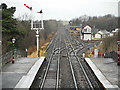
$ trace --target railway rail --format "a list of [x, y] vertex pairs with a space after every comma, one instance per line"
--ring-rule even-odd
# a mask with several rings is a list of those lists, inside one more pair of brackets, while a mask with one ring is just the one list
[[[88, 69], [90, 69], [86, 63], [84, 62], [83, 58], [79, 58], [77, 55], [77, 51], [76, 53], [75, 50], [72, 44], [72, 42], [73, 40], [71, 37], [70, 36], [70, 34], [68, 38], [68, 34], [66, 35], [65, 35], [67, 39], [67, 42], [68, 40], [70, 44], [70, 48], [73, 49], [69, 52], [72, 53], [73, 53], [78, 63], [76, 63], [75, 69], [76, 68], [75, 70], [77, 70], [76, 66], [78, 65], [77, 64], [79, 64], [78, 67], [79, 66], [83, 73], [85, 78], [86, 78], [87, 84], [88, 82], [89, 87], [83, 87], [85, 88], [89, 88], [90, 86], [90, 89], [95, 90], [96, 89], [100, 89], [98, 90], [104, 89], [100, 87], [103, 87], [101, 85], [96, 78], [91, 70]], [[87, 44], [89, 45], [84, 45], [82, 42], [81, 45], [76, 41], [78, 45], [80, 45], [82, 48], [78, 51], [80, 51], [84, 48], [91, 45]], [[81, 86], [84, 86], [82, 85], [77, 87], [82, 88]], [[75, 59], [73, 62], [74, 65], [75, 61], [74, 63]], [[70, 37], [72, 39], [70, 39], [69, 39]], [[79, 80], [79, 78], [76, 79]], [[72, 40], [72, 41], [69, 41], [71, 40]], [[87, 86], [86, 84], [85, 86]], [[73, 55], [72, 56], [73, 58]]]
[[[47, 57], [46, 55], [47, 62], [46, 69], [45, 67], [44, 72], [39, 83], [39, 86], [40, 90], [43, 90], [47, 88], [52, 88], [56, 90], [60, 89], [61, 88], [75, 88], [76, 90], [83, 89], [95, 90], [96, 89], [101, 90], [101, 88], [103, 89], [100, 83], [97, 79], [94, 74], [90, 68], [86, 63], [84, 60], [84, 59], [77, 55], [77, 53], [82, 51], [82, 50], [87, 48], [88, 46], [89, 45], [90, 47], [90, 44], [84, 44], [83, 42], [80, 42], [75, 39], [74, 40], [66, 30], [65, 32], [65, 28], [61, 27], [59, 27], [57, 32], [53, 38], [46, 51], [48, 52]], [[93, 44], [95, 43], [91, 43], [91, 45]]]
[[[61, 54], [60, 47], [60, 34], [59, 36], [57, 31], [56, 36], [53, 41], [52, 41], [50, 45], [53, 46], [52, 50], [51, 54], [47, 57], [49, 59], [48, 64], [46, 69], [42, 80], [39, 86], [40, 89], [49, 88], [57, 88], [55, 89], [59, 88], [59, 78], [60, 74], [59, 76], [60, 72], [60, 63], [59, 65], [60, 61], [60, 52]], [[53, 45], [52, 44], [53, 42]]]

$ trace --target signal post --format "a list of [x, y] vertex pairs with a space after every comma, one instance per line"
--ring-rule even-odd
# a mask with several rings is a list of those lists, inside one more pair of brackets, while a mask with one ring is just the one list
[[24, 4], [24, 6], [28, 8], [31, 12], [31, 30], [34, 30], [36, 32], [37, 44], [37, 57], [39, 57], [40, 50], [39, 49], [39, 32], [44, 29], [43, 22], [43, 20], [42, 17], [43, 19], [42, 14], [43, 13], [42, 10], [40, 12], [36, 12], [41, 14], [41, 20], [40, 21], [42, 22], [35, 21], [34, 22], [32, 18], [33, 12], [32, 7], [27, 6], [29, 5]]

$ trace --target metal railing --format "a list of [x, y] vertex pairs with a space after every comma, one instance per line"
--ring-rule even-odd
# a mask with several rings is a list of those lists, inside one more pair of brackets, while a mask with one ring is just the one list
[[[5, 64], [11, 62], [13, 57], [13, 51], [9, 51], [11, 52], [8, 52], [5, 54], [1, 56], [0, 57], [0, 67], [4, 66]], [[19, 50], [15, 49], [14, 51], [14, 55], [15, 59], [21, 57], [25, 57], [26, 56], [26, 52], [23, 50]]]

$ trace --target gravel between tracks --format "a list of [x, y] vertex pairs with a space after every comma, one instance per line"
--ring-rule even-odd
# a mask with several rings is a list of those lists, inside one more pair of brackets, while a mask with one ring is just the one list
[[[74, 88], [73, 84], [74, 86], [72, 76], [69, 64], [68, 59], [66, 53], [67, 53], [65, 49], [64, 51], [65, 52], [61, 54], [62, 58], [60, 61], [60, 65], [61, 71], [60, 69], [61, 76], [60, 74], [61, 81], [60, 88]], [[63, 56], [64, 56], [64, 57], [63, 58]]]

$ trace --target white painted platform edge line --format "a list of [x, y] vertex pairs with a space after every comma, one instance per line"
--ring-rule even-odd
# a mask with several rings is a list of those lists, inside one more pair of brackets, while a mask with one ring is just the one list
[[[44, 60], [44, 58], [41, 58], [37, 61], [36, 62], [33, 66], [29, 71], [27, 74], [28, 75], [33, 74], [37, 75], [36, 74], [39, 69], [39, 68], [43, 62]], [[38, 68], [38, 66], [39, 66], [39, 67]], [[37, 69], [37, 70], [36, 71], [36, 69]], [[34, 72], [35, 71], [37, 72]]]
[[45, 57], [41, 57], [38, 61], [36, 61], [34, 65], [32, 67], [27, 74], [28, 75], [24, 75], [16, 85], [15, 88], [30, 88], [31, 85], [39, 69], [43, 62]]
[[15, 88], [20, 88], [22, 85], [24, 80], [25, 82], [26, 78], [24, 75], [16, 85]]
[[101, 72], [97, 67], [90, 59], [91, 58], [85, 58], [85, 60], [91, 68], [95, 74], [96, 76], [105, 88], [115, 88], [114, 85], [111, 84]]
[[[39, 69], [41, 65], [44, 60], [44, 58], [40, 58], [33, 66], [29, 71], [28, 74], [23, 77], [18, 83], [15, 88], [30, 88], [31, 85]], [[42, 60], [42, 61], [41, 62], [41, 60]], [[25, 77], [27, 78], [24, 78]], [[27, 85], [26, 86], [26, 84], [27, 84]]]

